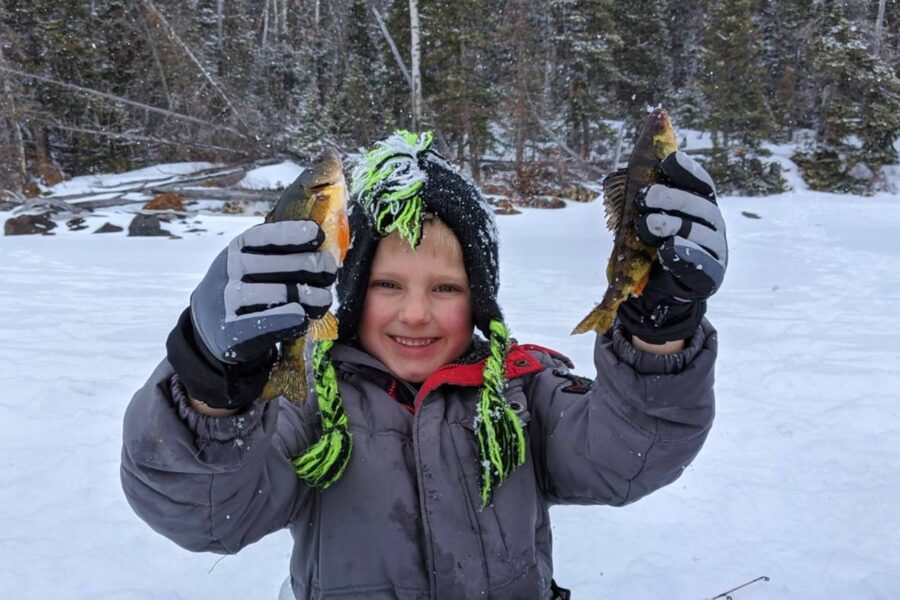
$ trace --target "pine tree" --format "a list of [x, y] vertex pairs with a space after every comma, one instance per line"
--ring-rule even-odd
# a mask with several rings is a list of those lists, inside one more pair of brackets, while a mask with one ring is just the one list
[[864, 32], [845, 18], [841, 5], [835, 4], [824, 24], [823, 30], [810, 49], [812, 66], [818, 74], [821, 87], [818, 97], [821, 115], [817, 133], [818, 150], [830, 150], [857, 157], [871, 168], [897, 159], [892, 143], [900, 132], [900, 81], [888, 64], [880, 58], [871, 55], [868, 41]]
[[706, 111], [704, 101], [699, 84], [701, 77], [701, 57], [707, 0], [671, 0], [667, 10], [668, 17], [667, 28], [670, 43], [672, 92], [667, 100], [676, 127], [701, 128], [703, 116]]
[[616, 117], [618, 112], [611, 108], [611, 91], [614, 84], [621, 80], [623, 69], [616, 63], [614, 52], [623, 44], [614, 27], [613, 2], [608, 1], [564, 0], [552, 0], [551, 5], [555, 25], [554, 50], [558, 62], [555, 70], [554, 87], [558, 92], [554, 104], [562, 108], [567, 142], [580, 156], [587, 158], [596, 150], [594, 146], [605, 138], [607, 132], [601, 126], [601, 119]]
[[513, 0], [504, 14], [505, 19], [498, 33], [502, 46], [496, 65], [496, 72], [501, 83], [503, 100], [499, 119], [506, 124], [511, 132], [511, 141], [514, 148], [516, 168], [520, 168], [525, 159], [525, 150], [528, 143], [541, 137], [539, 121], [543, 110], [541, 59], [543, 51], [539, 29], [543, 15], [537, 5], [531, 0]]
[[[411, 94], [410, 83], [404, 75], [386, 40], [385, 41], [380, 45], [382, 58], [386, 67], [385, 90], [385, 102], [388, 112], [387, 119], [392, 129], [401, 128], [407, 129], [411, 127]], [[395, 0], [389, 4], [387, 12], [383, 16], [387, 29], [404, 63], [404, 67], [408, 70], [410, 65], [410, 19], [408, 9], [408, 3], [404, 0]]]
[[817, 7], [815, 0], [764, 0], [759, 7], [760, 32], [762, 39], [762, 56], [765, 72], [765, 91], [773, 118], [773, 136], [783, 139], [789, 139], [796, 128], [814, 128], [816, 109], [815, 105], [816, 85], [815, 74], [809, 64], [806, 50], [821, 17], [821, 7]]
[[752, 15], [753, 0], [726, 0], [715, 4], [709, 17], [709, 25], [704, 39], [703, 60], [704, 76], [702, 88], [707, 108], [706, 126], [714, 132], [714, 143], [719, 143], [726, 148], [734, 141], [755, 148], [769, 134], [771, 119], [764, 93], [764, 81], [761, 57], [761, 44]]
[[669, 104], [671, 97], [672, 66], [670, 40], [668, 35], [666, 2], [662, 0], [645, 0], [637, 3], [613, 2], [612, 16], [616, 34], [620, 41], [615, 47], [613, 53], [614, 64], [622, 74], [615, 81], [615, 97], [619, 114], [623, 115], [629, 123], [636, 127], [643, 122], [648, 107]]
[[386, 69], [373, 37], [381, 34], [372, 30], [372, 22], [365, 0], [354, 0], [349, 11], [347, 21], [347, 39], [343, 54], [343, 76], [334, 106], [334, 120], [338, 135], [341, 139], [345, 139], [350, 147], [367, 146], [385, 134], [384, 109], [382, 102], [384, 96]]
[[[131, 90], [143, 66], [140, 40], [135, 40], [123, 0], [106, 0], [87, 5], [71, 6], [45, 0], [35, 0], [28, 3], [11, 3], [3, 14], [4, 24], [17, 33], [12, 64], [23, 71], [51, 79], [65, 81], [87, 88], [98, 89], [121, 95]], [[68, 172], [83, 172], [98, 168], [120, 168], [128, 164], [133, 144], [103, 134], [107, 131], [123, 130], [135, 115], [112, 102], [89, 97], [42, 80], [30, 79], [24, 85], [31, 99], [29, 119], [22, 126], [32, 170], [48, 182], [58, 177], [57, 166]]]
[[501, 2], [497, 0], [459, 0], [449, 3], [433, 0], [419, 3], [422, 22], [423, 93], [428, 107], [441, 107], [433, 113], [434, 122], [449, 142], [456, 145], [457, 160], [467, 163], [474, 179], [480, 181], [480, 164], [483, 154], [489, 150], [494, 141], [490, 125], [497, 118], [499, 91], [491, 68], [498, 48], [492, 32], [497, 30]]

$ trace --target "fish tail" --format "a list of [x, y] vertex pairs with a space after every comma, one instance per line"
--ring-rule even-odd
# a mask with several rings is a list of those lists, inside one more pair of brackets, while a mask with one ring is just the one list
[[306, 368], [303, 350], [306, 341], [302, 337], [289, 343], [283, 354], [282, 358], [275, 366], [262, 392], [262, 399], [268, 401], [281, 396], [296, 404], [301, 405], [305, 402], [309, 395], [306, 376]]
[[338, 339], [338, 323], [336, 318], [331, 312], [327, 312], [322, 318], [312, 322], [308, 335], [313, 341], [334, 340]]
[[602, 335], [606, 333], [611, 327], [620, 305], [629, 296], [629, 286], [622, 287], [616, 285], [612, 285], [607, 288], [601, 301], [572, 331], [572, 335], [594, 331]]
[[572, 335], [585, 333], [589, 331], [596, 331], [597, 333], [604, 334], [609, 330], [616, 314], [617, 305], [613, 307], [609, 307], [599, 303], [574, 329]]

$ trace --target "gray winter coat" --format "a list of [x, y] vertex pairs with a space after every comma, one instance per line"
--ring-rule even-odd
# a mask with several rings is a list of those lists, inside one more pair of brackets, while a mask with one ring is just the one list
[[170, 365], [164, 361], [132, 399], [125, 418], [121, 483], [135, 512], [157, 531], [189, 550], [234, 553], [272, 532], [289, 526], [295, 543], [289, 573], [296, 598], [411, 599], [463, 598], [524, 599], [549, 598], [552, 572], [551, 535], [548, 507], [555, 504], [627, 504], [675, 480], [699, 451], [714, 417], [713, 372], [717, 335], [705, 322], [682, 353], [660, 357], [635, 350], [618, 332], [612, 338], [598, 337], [594, 354], [598, 377], [593, 383], [571, 376], [563, 358], [525, 346], [511, 351], [508, 366], [513, 375], [506, 396], [526, 426], [530, 446], [526, 463], [495, 491], [492, 504], [479, 511], [479, 466], [473, 431], [476, 386], [454, 385], [482, 368], [456, 371], [435, 388], [428, 379], [418, 394], [415, 414], [389, 395], [392, 378], [381, 362], [354, 347], [336, 344], [331, 353], [339, 369], [340, 387], [351, 425], [354, 447], [350, 465], [341, 479], [325, 492], [309, 488], [296, 476], [290, 462], [317, 436], [318, 420], [313, 402], [299, 408], [286, 402], [260, 403], [234, 417], [204, 418], [190, 408]]

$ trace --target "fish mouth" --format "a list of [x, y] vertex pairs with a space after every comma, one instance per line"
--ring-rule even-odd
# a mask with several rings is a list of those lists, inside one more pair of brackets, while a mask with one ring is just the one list
[[304, 186], [310, 194], [321, 191], [340, 182], [343, 177], [343, 166], [339, 155], [334, 150], [327, 150], [315, 158], [308, 168], [301, 175], [304, 179]]
[[677, 150], [677, 142], [675, 138], [675, 133], [668, 112], [664, 109], [659, 109], [657, 113], [651, 116], [654, 130], [652, 137], [654, 149], [658, 160], [663, 160], [670, 154]]

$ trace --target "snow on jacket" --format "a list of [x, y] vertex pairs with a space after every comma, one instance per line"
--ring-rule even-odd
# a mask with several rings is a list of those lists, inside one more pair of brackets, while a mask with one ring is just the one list
[[133, 398], [125, 416], [122, 485], [133, 510], [155, 530], [189, 550], [232, 554], [272, 532], [288, 526], [295, 540], [289, 575], [297, 599], [549, 598], [552, 566], [549, 506], [556, 504], [627, 504], [675, 480], [696, 455], [706, 437], [714, 414], [713, 371], [716, 352], [716, 333], [705, 321], [685, 351], [662, 357], [637, 351], [618, 332], [611, 338], [598, 336], [595, 349], [596, 381], [570, 376], [565, 358], [530, 346], [516, 346], [509, 352], [507, 400], [523, 421], [529, 441], [528, 460], [495, 491], [492, 504], [479, 511], [479, 471], [473, 421], [482, 364], [449, 366], [435, 372], [418, 390], [413, 408], [396, 401], [398, 383], [379, 360], [352, 346], [336, 345], [332, 351], [354, 440], [353, 457], [342, 479], [325, 491], [310, 488], [295, 475], [290, 461], [317, 439], [318, 418], [313, 401], [300, 408], [286, 402], [258, 403], [234, 417], [210, 418], [192, 411], [171, 366], [165, 360]]

